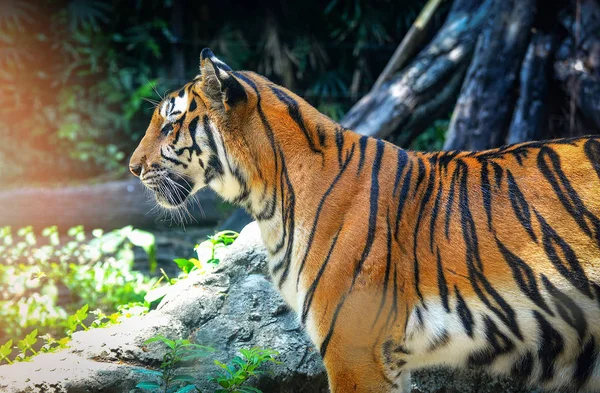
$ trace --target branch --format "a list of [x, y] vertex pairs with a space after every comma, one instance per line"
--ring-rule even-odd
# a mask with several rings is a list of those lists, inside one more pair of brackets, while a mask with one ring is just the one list
[[384, 69], [374, 84], [371, 90], [376, 90], [380, 88], [383, 83], [391, 78], [392, 74], [403, 66], [413, 55], [415, 50], [422, 42], [426, 36], [427, 28], [435, 12], [443, 0], [429, 0], [418, 16], [386, 65]]
[[[447, 86], [456, 78], [456, 74], [464, 71], [464, 66], [470, 58], [483, 23], [488, 15], [492, 0], [456, 0], [443, 26], [428, 46], [418, 54], [411, 64], [391, 79], [369, 93], [356, 103], [342, 120], [341, 124], [362, 134], [382, 138], [399, 129], [402, 134], [409, 125], [420, 125], [421, 129], [414, 127], [411, 133], [418, 133], [435, 119], [429, 111], [418, 111], [419, 107], [434, 101]], [[455, 91], [446, 91], [444, 97], [450, 103], [460, 84], [455, 83]]]

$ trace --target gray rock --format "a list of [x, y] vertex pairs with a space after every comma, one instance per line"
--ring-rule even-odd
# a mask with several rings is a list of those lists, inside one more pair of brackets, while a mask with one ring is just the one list
[[[197, 386], [204, 392], [213, 392], [217, 386], [207, 379], [218, 371], [212, 359], [228, 362], [244, 348], [259, 347], [277, 350], [280, 364], [268, 364], [268, 372], [255, 381], [255, 385], [266, 393], [314, 393], [327, 392], [327, 379], [319, 353], [306, 336], [295, 314], [289, 310], [266, 276], [266, 258], [256, 223], [252, 223], [244, 229], [235, 243], [228, 248], [227, 254], [212, 272], [202, 275], [192, 275], [172, 286], [158, 308], [141, 317], [133, 317], [118, 325], [75, 333], [69, 349], [57, 353], [37, 355], [31, 362], [0, 367], [0, 392], [13, 393], [37, 392], [54, 393], [134, 392], [136, 384], [144, 378], [137, 370], [141, 368], [157, 369], [166, 351], [164, 345], [155, 343], [145, 346], [144, 341], [158, 334], [174, 339], [188, 338], [200, 344], [214, 347], [217, 351], [212, 356], [186, 366], [182, 371], [196, 378]], [[497, 392], [522, 393], [529, 392], [509, 381], [495, 379], [473, 372], [456, 373], [445, 370], [426, 370], [413, 374], [413, 393], [492, 393]]]

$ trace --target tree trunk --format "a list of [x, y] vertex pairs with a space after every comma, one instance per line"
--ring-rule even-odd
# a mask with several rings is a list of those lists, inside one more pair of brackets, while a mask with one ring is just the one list
[[[572, 111], [577, 108], [585, 123], [583, 133], [599, 132], [600, 126], [600, 6], [596, 0], [579, 0], [576, 5], [577, 9], [575, 17], [567, 14], [562, 16], [561, 21], [569, 33], [563, 41], [558, 51], [554, 65], [555, 77], [564, 93], [570, 98], [573, 106], [570, 115], [572, 119], [576, 114]], [[569, 127], [573, 128], [573, 118]], [[575, 133], [570, 129], [571, 134]]]
[[510, 116], [515, 100], [514, 89], [520, 67], [527, 48], [528, 39], [536, 11], [536, 0], [501, 0], [495, 2], [490, 16], [478, 40], [473, 60], [470, 66], [451, 120], [444, 149], [449, 150], [463, 149], [474, 150], [481, 150], [496, 146], [503, 142], [510, 122]]
[[341, 124], [362, 134], [382, 138], [386, 137], [396, 130], [400, 130], [395, 142], [404, 145], [434, 120], [446, 113], [452, 106], [481, 28], [488, 14], [492, 0], [456, 0], [444, 24], [432, 41], [409, 65], [390, 80], [363, 97], [342, 119]]
[[543, 137], [547, 106], [548, 80], [550, 76], [551, 55], [555, 44], [555, 39], [552, 35], [536, 32], [532, 38], [520, 71], [520, 91], [506, 141], [510, 144], [539, 139]]
[[[77, 225], [84, 225], [87, 229], [100, 228], [108, 230], [131, 225], [140, 228], [150, 228], [166, 224], [156, 218], [156, 214], [149, 214], [156, 204], [139, 180], [126, 180], [94, 185], [87, 185], [58, 188], [38, 188], [22, 189], [0, 192], [0, 227], [7, 226], [18, 228], [32, 224], [36, 230], [55, 225], [64, 230]], [[211, 226], [224, 217], [217, 208], [217, 198], [212, 191], [202, 191], [198, 196], [203, 208], [203, 212], [196, 206], [190, 206], [190, 212], [200, 225]]]

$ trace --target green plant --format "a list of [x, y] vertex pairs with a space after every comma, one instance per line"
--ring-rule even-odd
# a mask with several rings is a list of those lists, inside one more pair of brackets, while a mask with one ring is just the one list
[[428, 127], [425, 131], [417, 136], [411, 143], [409, 148], [413, 150], [424, 151], [439, 151], [443, 149], [446, 134], [449, 124], [449, 118], [447, 119], [439, 119], [434, 121], [432, 125]]
[[159, 303], [168, 290], [168, 285], [161, 286], [157, 285], [164, 281], [171, 286], [179, 280], [186, 277], [191, 273], [202, 274], [213, 269], [219, 261], [226, 247], [232, 244], [238, 236], [238, 233], [230, 230], [225, 230], [208, 237], [208, 239], [195, 246], [194, 250], [196, 251], [198, 258], [178, 258], [173, 260], [181, 270], [179, 277], [170, 277], [161, 269], [162, 275], [159, 280], [147, 294], [144, 298], [144, 304], [150, 307]]
[[151, 377], [155, 381], [144, 381], [137, 384], [136, 387], [141, 389], [166, 393], [183, 393], [197, 390], [195, 386], [191, 384], [195, 380], [192, 376], [180, 373], [177, 368], [184, 362], [188, 362], [206, 356], [215, 351], [212, 348], [192, 343], [188, 340], [183, 339], [171, 340], [162, 336], [158, 335], [145, 341], [143, 345], [148, 345], [155, 342], [162, 342], [169, 348], [164, 356], [159, 370], [138, 369], [138, 372]]
[[[183, 374], [177, 369], [184, 363], [207, 356], [215, 350], [212, 348], [192, 343], [185, 339], [172, 340], [162, 336], [158, 335], [145, 341], [144, 346], [156, 342], [161, 342], [169, 348], [163, 357], [159, 370], [139, 369], [135, 371], [150, 378], [137, 384], [137, 388], [154, 392], [173, 393], [182, 393], [196, 391], [201, 391], [192, 383], [196, 380], [191, 375]], [[222, 369], [221, 373], [208, 379], [221, 386], [214, 393], [262, 393], [259, 389], [245, 385], [250, 379], [259, 377], [265, 371], [258, 369], [268, 362], [279, 364], [275, 357], [278, 353], [268, 349], [253, 348], [240, 350], [241, 356], [236, 356], [227, 364], [215, 360], [214, 363]]]
[[269, 362], [279, 364], [275, 357], [279, 353], [268, 349], [253, 348], [251, 349], [240, 349], [241, 356], [235, 356], [228, 365], [215, 360], [215, 364], [219, 366], [222, 370], [220, 374], [210, 379], [217, 383], [221, 388], [216, 390], [215, 393], [261, 393], [259, 389], [242, 385], [252, 378], [256, 378], [265, 372], [258, 368]]
[[[10, 339], [17, 343], [29, 337], [23, 344], [30, 343], [19, 359], [27, 358], [35, 352], [52, 350], [66, 345], [67, 340], [53, 338], [67, 336], [78, 328], [101, 327], [116, 322], [131, 315], [138, 315], [148, 310], [149, 305], [143, 303], [144, 297], [158, 280], [133, 270], [133, 245], [140, 245], [149, 252], [149, 258], [155, 250], [154, 239], [151, 234], [128, 227], [105, 234], [101, 231], [93, 230], [91, 239], [86, 234], [82, 226], [68, 229], [66, 236], [60, 234], [56, 227], [49, 227], [41, 231], [41, 236], [37, 235], [30, 226], [14, 231], [9, 227], [0, 228], [0, 321], [0, 344]], [[6, 354], [0, 357], [0, 363], [14, 360]], [[91, 314], [96, 316], [90, 324]]]
[[207, 263], [217, 264], [219, 261], [226, 246], [232, 244], [239, 235], [238, 233], [230, 230], [227, 230], [216, 233], [215, 235], [209, 236], [207, 240], [200, 243], [194, 249], [198, 256], [198, 260]]
[[[60, 339], [54, 339], [49, 333], [38, 337], [38, 329], [35, 329], [29, 333], [22, 339], [17, 341], [17, 346], [13, 348], [13, 339], [9, 340], [0, 347], [0, 363], [5, 362], [9, 364], [16, 362], [28, 361], [34, 356], [41, 352], [46, 353], [53, 352], [57, 350], [67, 348], [72, 334], [79, 327], [88, 330], [88, 328], [84, 323], [88, 315], [88, 305], [84, 305], [81, 309], [77, 310], [73, 315], [69, 316], [68, 321], [69, 328], [66, 332], [64, 337]], [[101, 327], [112, 323], [110, 320], [98, 322], [96, 319], [94, 327]], [[11, 360], [10, 356], [15, 348], [20, 351]], [[42, 344], [39, 346], [40, 340]]]

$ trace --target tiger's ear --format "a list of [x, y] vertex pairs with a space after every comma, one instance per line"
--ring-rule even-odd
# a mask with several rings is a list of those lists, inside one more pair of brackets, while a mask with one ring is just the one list
[[242, 84], [237, 80], [229, 66], [217, 58], [208, 47], [201, 51], [200, 57], [201, 87], [206, 97], [210, 100], [213, 107], [226, 110], [234, 106], [239, 103], [247, 100], [247, 94]]

